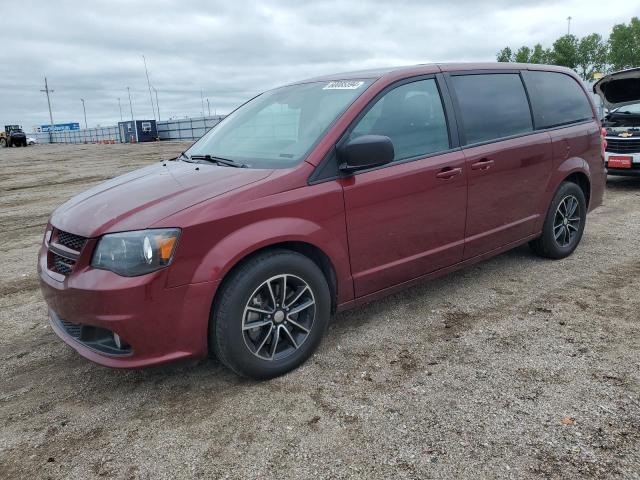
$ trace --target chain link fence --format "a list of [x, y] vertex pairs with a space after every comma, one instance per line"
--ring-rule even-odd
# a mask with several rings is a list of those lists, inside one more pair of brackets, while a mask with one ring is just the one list
[[198, 117], [157, 122], [157, 127], [158, 135], [161, 140], [197, 140], [225, 117], [223, 116], [213, 116], [211, 117]]
[[[203, 136], [210, 129], [222, 120], [225, 116], [220, 115], [218, 116], [210, 116], [160, 121], [156, 123], [158, 134], [160, 140], [196, 140]], [[31, 133], [27, 135], [37, 138], [38, 143], [94, 143], [113, 142], [120, 143], [120, 133], [117, 125], [112, 126], [100, 127], [87, 129], [60, 131], [51, 133], [47, 132]]]
[[[79, 130], [71, 130], [52, 132], [39, 132], [35, 134], [38, 143], [97, 143], [107, 141], [115, 141], [119, 142], [119, 132], [117, 126], [110, 126], [106, 127], [101, 127]], [[29, 137], [34, 134], [28, 134]]]

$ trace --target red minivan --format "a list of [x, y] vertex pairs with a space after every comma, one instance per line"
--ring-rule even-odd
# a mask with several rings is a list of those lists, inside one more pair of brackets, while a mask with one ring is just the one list
[[332, 314], [500, 253], [527, 242], [535, 253], [555, 260], [570, 255], [581, 240], [588, 212], [602, 203], [605, 182], [601, 130], [591, 101], [579, 78], [569, 69], [536, 65], [491, 63], [427, 65], [335, 75], [307, 80], [265, 92], [242, 105], [176, 159], [160, 162], [111, 180], [74, 197], [52, 214], [39, 255], [38, 270], [54, 331], [82, 355], [105, 366], [139, 367], [214, 354], [233, 371], [256, 379], [280, 375], [303, 363], [318, 346]]

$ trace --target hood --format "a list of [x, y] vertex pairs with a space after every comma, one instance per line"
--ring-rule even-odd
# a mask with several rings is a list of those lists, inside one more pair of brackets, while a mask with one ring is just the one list
[[640, 103], [640, 68], [634, 68], [608, 74], [596, 82], [593, 87], [593, 92], [600, 96], [606, 108], [610, 110], [629, 104]]
[[274, 171], [227, 167], [204, 164], [196, 164], [179, 161], [168, 161], [155, 164], [118, 177], [98, 185], [72, 198], [54, 211], [51, 220], [52, 225], [59, 229], [87, 237], [94, 237], [110, 232], [148, 228], [161, 219], [193, 205], [261, 180], [269, 176]]

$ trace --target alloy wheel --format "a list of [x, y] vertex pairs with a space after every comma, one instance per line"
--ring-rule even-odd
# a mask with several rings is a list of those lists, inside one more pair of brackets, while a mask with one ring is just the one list
[[312, 329], [316, 311], [314, 294], [311, 288], [304, 280], [297, 276], [288, 274], [281, 274], [272, 277], [263, 282], [250, 296], [243, 313], [242, 328], [245, 344], [252, 354], [264, 360], [281, 360], [293, 354], [307, 339]]
[[554, 219], [553, 231], [555, 240], [559, 246], [564, 247], [569, 246], [578, 234], [581, 222], [579, 202], [575, 196], [570, 195], [563, 198], [557, 208]]

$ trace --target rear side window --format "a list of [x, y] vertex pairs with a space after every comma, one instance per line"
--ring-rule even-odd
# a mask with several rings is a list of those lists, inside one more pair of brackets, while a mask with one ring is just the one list
[[364, 135], [381, 135], [388, 136], [393, 143], [395, 155], [394, 161], [445, 151], [450, 148], [447, 125], [440, 95], [434, 79], [427, 79], [402, 85], [391, 90], [382, 96], [359, 121], [351, 132], [350, 138], [354, 138]]
[[478, 143], [525, 133], [532, 132], [533, 127], [529, 105], [522, 81], [519, 74], [504, 74], [487, 74], [459, 75], [451, 77], [461, 115], [462, 130], [467, 144]]
[[578, 83], [571, 77], [562, 73], [538, 71], [527, 71], [523, 73], [532, 104], [536, 128], [548, 128], [588, 120], [594, 116], [589, 102], [584, 92]]

